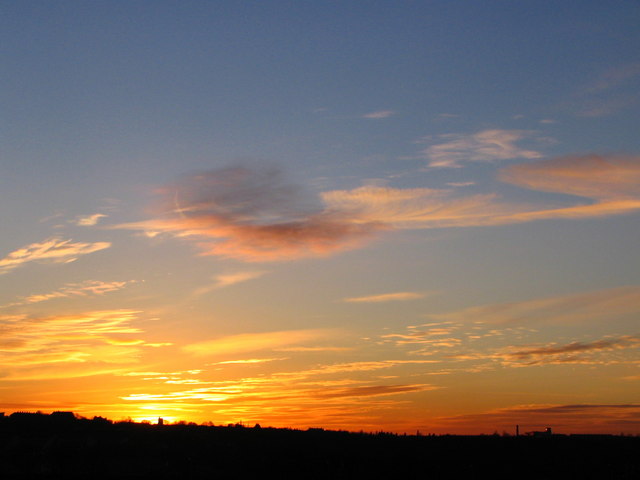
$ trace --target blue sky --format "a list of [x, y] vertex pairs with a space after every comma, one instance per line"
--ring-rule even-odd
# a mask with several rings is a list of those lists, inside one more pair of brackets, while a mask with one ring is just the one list
[[[521, 414], [535, 425], [555, 422], [562, 428], [637, 432], [638, 421], [622, 416], [616, 404], [637, 412], [639, 287], [637, 250], [640, 171], [638, 136], [640, 88], [640, 6], [632, 1], [340, 2], [169, 2], [29, 2], [7, 3], [0, 8], [1, 163], [0, 320], [6, 333], [0, 356], [0, 388], [9, 393], [0, 409], [65, 408], [87, 413], [145, 418], [145, 414], [217, 422], [254, 420], [284, 426], [476, 432], [496, 429]], [[217, 392], [176, 394], [176, 381]], [[332, 404], [310, 418], [308, 398]], [[280, 412], [254, 398], [278, 393]], [[565, 404], [584, 404], [579, 416], [566, 415]], [[78, 325], [86, 326], [86, 339], [69, 336]], [[234, 388], [245, 396], [221, 398]]]

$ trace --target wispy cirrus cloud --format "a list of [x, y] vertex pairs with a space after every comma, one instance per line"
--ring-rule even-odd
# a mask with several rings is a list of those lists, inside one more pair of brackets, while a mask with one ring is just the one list
[[396, 112], [391, 110], [379, 110], [381, 111], [376, 111], [372, 112], [362, 115], [362, 118], [371, 119], [384, 119], [396, 114]]
[[259, 278], [265, 274], [265, 271], [243, 271], [232, 273], [222, 274], [215, 276], [212, 284], [198, 288], [194, 293], [195, 297], [218, 289], [234, 285]]
[[217, 362], [212, 363], [207, 365], [237, 365], [254, 364], [258, 364], [276, 361], [282, 360], [286, 360], [288, 357], [281, 357], [277, 358], [258, 358], [244, 359], [232, 360]]
[[456, 322], [481, 322], [489, 324], [534, 324], [538, 323], [557, 324], [567, 324], [608, 319], [618, 316], [640, 312], [640, 286], [627, 286], [615, 288], [582, 293], [516, 302], [484, 305], [446, 313], [429, 315], [433, 320]]
[[574, 107], [578, 116], [587, 117], [601, 117], [610, 115], [636, 104], [640, 98], [637, 92], [638, 80], [640, 76], [640, 62], [632, 62], [609, 69], [603, 72], [576, 92]]
[[[403, 396], [439, 388], [438, 386], [423, 383], [381, 382], [378, 377], [367, 378], [367, 372], [390, 368], [401, 365], [431, 363], [428, 361], [387, 360], [323, 365], [311, 369], [280, 372], [251, 377], [244, 377], [220, 381], [202, 381], [197, 387], [159, 393], [134, 393], [121, 397], [125, 401], [143, 410], [148, 404], [164, 410], [179, 410], [201, 411], [212, 408], [210, 416], [226, 422], [239, 420], [267, 422], [272, 425], [301, 426], [319, 425], [326, 428], [338, 423], [344, 428], [352, 423], [364, 427], [363, 418], [380, 420], [392, 409], [409, 401]], [[158, 374], [156, 378], [158, 383], [168, 383], [166, 375]], [[153, 382], [153, 377], [144, 377]]]
[[193, 343], [182, 347], [186, 352], [201, 356], [216, 355], [224, 355], [244, 353], [265, 350], [272, 350], [285, 347], [311, 343], [316, 341], [334, 337], [338, 334], [335, 330], [317, 329], [313, 330], [292, 330], [234, 335]]
[[[87, 372], [104, 371], [107, 364], [125, 364], [138, 362], [140, 346], [159, 346], [159, 344], [149, 343], [142, 339], [143, 331], [134, 325], [139, 312], [128, 310], [104, 310], [71, 315], [58, 315], [43, 317], [31, 317], [24, 315], [0, 315], [0, 367], [8, 370], [8, 378], [21, 378], [28, 374], [47, 378], [48, 374], [64, 377], [65, 371], [60, 371], [60, 366], [65, 369], [68, 377], [81, 376]], [[52, 372], [51, 367], [59, 369]]]
[[104, 218], [108, 216], [100, 213], [96, 213], [90, 215], [80, 216], [75, 219], [74, 223], [79, 226], [95, 226], [99, 222], [101, 218]]
[[640, 62], [633, 62], [609, 69], [603, 72], [594, 80], [581, 89], [580, 93], [585, 94], [592, 94], [618, 87], [633, 79], [640, 77]]
[[425, 297], [426, 293], [410, 292], [396, 292], [394, 293], [390, 293], [367, 296], [346, 298], [342, 301], [352, 303], [376, 303], [394, 301], [403, 301], [419, 299]]
[[[517, 130], [490, 129], [471, 134], [441, 134], [434, 139], [440, 143], [435, 143], [426, 148], [421, 152], [428, 161], [428, 167], [451, 168], [460, 167], [464, 162], [491, 162], [521, 158], [528, 159], [536, 159], [544, 156], [540, 152], [523, 148], [517, 145], [520, 141], [534, 137], [534, 133], [529, 131]], [[428, 137], [420, 141], [433, 142], [433, 138]]]
[[40, 294], [34, 294], [24, 297], [19, 302], [14, 302], [5, 306], [13, 306], [37, 303], [59, 298], [65, 298], [77, 296], [102, 295], [106, 293], [113, 292], [121, 289], [134, 281], [119, 281], [109, 282], [90, 280], [79, 283], [70, 283], [57, 290]]
[[0, 261], [0, 275], [4, 274], [29, 262], [44, 262], [67, 263], [74, 261], [81, 256], [105, 249], [112, 245], [108, 242], [83, 243], [79, 242], [74, 243], [72, 240], [64, 240], [57, 238], [51, 238], [38, 243], [34, 243], [21, 248], [10, 253]]

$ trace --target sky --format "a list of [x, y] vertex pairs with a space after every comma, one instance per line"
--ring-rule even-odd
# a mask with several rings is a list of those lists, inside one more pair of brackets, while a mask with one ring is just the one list
[[71, 410], [81, 415], [119, 419], [258, 424], [278, 427], [467, 434], [540, 430], [548, 426], [559, 432], [640, 434], [640, 143], [640, 4], [634, 1], [272, 1], [60, 1], [1, 2], [0, 8], [0, 146], [0, 412]]

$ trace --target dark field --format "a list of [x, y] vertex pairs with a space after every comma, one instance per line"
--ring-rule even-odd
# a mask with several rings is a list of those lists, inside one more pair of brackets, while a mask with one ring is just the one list
[[640, 479], [640, 437], [555, 435], [538, 437], [466, 436], [412, 436], [352, 433], [340, 431], [251, 428], [239, 426], [155, 425], [131, 423], [112, 423], [103, 419], [76, 419], [70, 414], [52, 415], [21, 414], [0, 418], [0, 478], [66, 478], [154, 478], [165, 479], [296, 478], [399, 478], [406, 476], [428, 479], [462, 478], [467, 479], [484, 478]]

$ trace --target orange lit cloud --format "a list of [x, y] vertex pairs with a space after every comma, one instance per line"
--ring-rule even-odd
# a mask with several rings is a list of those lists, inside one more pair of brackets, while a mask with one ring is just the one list
[[286, 360], [287, 358], [254, 358], [250, 359], [233, 360], [217, 362], [208, 365], [227, 365], [248, 364], [257, 364], [275, 361], [282, 360]]
[[133, 325], [138, 312], [127, 310], [110, 310], [89, 312], [73, 315], [62, 315], [32, 318], [25, 315], [10, 315], [0, 316], [0, 367], [6, 371], [9, 378], [38, 377], [46, 378], [82, 376], [88, 371], [104, 372], [106, 364], [120, 364], [133, 363], [138, 360], [140, 346], [147, 346], [146, 342], [138, 337], [144, 332]]
[[164, 211], [169, 217], [123, 225], [117, 227], [143, 230], [153, 235], [165, 232], [181, 237], [196, 237], [201, 240], [199, 244], [204, 255], [215, 255], [251, 261], [270, 261], [319, 256], [324, 256], [358, 246], [366, 239], [384, 226], [371, 222], [353, 222], [340, 212], [318, 209], [306, 198], [300, 195], [296, 188], [283, 183], [277, 171], [254, 171], [239, 167], [204, 173], [193, 176], [163, 190]]
[[[151, 381], [146, 392], [137, 392], [121, 397], [124, 401], [141, 410], [145, 408], [161, 411], [181, 411], [206, 412], [209, 419], [225, 422], [247, 421], [286, 426], [317, 426], [330, 427], [335, 424], [364, 428], [374, 419], [378, 421], [391, 410], [405, 404], [408, 400], [402, 396], [437, 389], [437, 386], [421, 383], [385, 383], [376, 377], [367, 379], [359, 378], [368, 372], [408, 364], [424, 364], [430, 361], [389, 360], [323, 365], [313, 369], [285, 372], [221, 381], [187, 382], [198, 386], [168, 392], [153, 389], [153, 377], [145, 378]], [[155, 382], [170, 383], [163, 374], [156, 373]], [[357, 374], [357, 379], [350, 377]]]
[[[320, 194], [321, 206], [316, 205], [317, 200], [300, 194], [297, 188], [282, 183], [278, 172], [253, 171], [245, 168], [229, 168], [193, 176], [163, 190], [162, 214], [155, 219], [114, 226], [110, 228], [141, 230], [151, 237], [164, 233], [183, 238], [194, 238], [203, 254], [233, 258], [251, 262], [288, 260], [329, 255], [358, 247], [381, 232], [398, 229], [423, 229], [503, 225], [550, 219], [568, 219], [591, 218], [640, 212], [640, 157], [583, 155], [559, 158], [508, 167], [499, 171], [499, 177], [502, 181], [533, 190], [560, 193], [581, 198], [580, 203], [568, 206], [542, 206], [521, 204], [505, 201], [495, 194], [459, 195], [459, 189], [410, 188], [402, 189], [369, 185], [347, 190], [326, 191]], [[245, 278], [217, 279], [218, 287]], [[485, 139], [492, 138], [508, 152], [508, 142], [486, 135]]]
[[440, 228], [463, 226], [475, 226], [496, 224], [500, 222], [499, 218], [515, 214], [522, 209], [514, 206], [497, 204], [497, 195], [490, 194], [456, 197], [451, 190], [424, 188], [400, 189], [372, 186], [363, 186], [351, 190], [329, 191], [321, 195], [329, 210], [345, 212], [345, 217], [356, 223], [381, 224], [390, 229], [404, 228], [409, 229]]
[[411, 292], [398, 292], [394, 293], [391, 293], [369, 296], [346, 298], [344, 300], [345, 302], [358, 303], [375, 303], [393, 301], [403, 301], [424, 298], [425, 294], [421, 293]]
[[8, 272], [26, 263], [31, 262], [51, 261], [57, 263], [68, 263], [74, 261], [79, 257], [84, 255], [108, 248], [112, 245], [108, 242], [84, 243], [74, 243], [70, 240], [63, 240], [56, 238], [51, 238], [39, 243], [34, 243], [21, 248], [10, 253], [4, 258], [0, 260], [0, 275]]
[[499, 177], [502, 181], [533, 190], [567, 194], [606, 201], [629, 199], [640, 200], [640, 157], [634, 156], [628, 156], [577, 155], [563, 157], [532, 163], [514, 165], [500, 170]]
[[183, 347], [186, 352], [192, 353], [198, 355], [221, 355], [243, 353], [264, 350], [271, 350], [298, 344], [302, 344], [333, 337], [336, 335], [336, 331], [315, 329], [317, 330], [294, 330], [246, 334], [234, 335], [206, 341], [190, 344]]
[[75, 220], [75, 224], [79, 226], [95, 226], [99, 222], [101, 218], [108, 217], [104, 214], [97, 213], [92, 215], [80, 216]]

